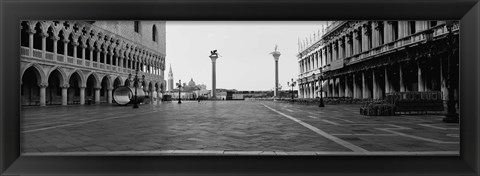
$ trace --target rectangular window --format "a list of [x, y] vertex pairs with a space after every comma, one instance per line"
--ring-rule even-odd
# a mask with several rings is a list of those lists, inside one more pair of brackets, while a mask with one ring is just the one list
[[134, 21], [134, 31], [138, 33], [139, 33], [140, 29], [139, 25], [140, 27], [139, 21]]
[[411, 34], [417, 33], [416, 32], [416, 24], [415, 23], [417, 22], [413, 21], [409, 21], [410, 33]]
[[381, 25], [379, 28], [379, 35], [380, 33], [379, 38], [379, 45], [383, 45], [384, 43], [384, 29]]
[[394, 21], [392, 24], [392, 28], [393, 32], [392, 31], [393, 35], [393, 41], [397, 40], [398, 38], [398, 33], [399, 35], [398, 30], [399, 32], [398, 28], [399, 24], [398, 26], [398, 21]]

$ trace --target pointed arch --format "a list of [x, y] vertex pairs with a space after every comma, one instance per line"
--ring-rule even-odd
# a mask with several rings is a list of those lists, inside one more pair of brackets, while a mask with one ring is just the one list
[[60, 83], [61, 85], [65, 85], [68, 81], [67, 77], [68, 78], [69, 78], [68, 73], [67, 75], [63, 68], [59, 67], [60, 66], [56, 66], [52, 68], [48, 71], [47, 78], [49, 78], [51, 73], [55, 71], [56, 69], [59, 72], [61, 77], [60, 78]]
[[107, 74], [99, 77], [102, 83], [103, 83], [104, 79], [106, 79], [106, 85], [107, 83], [106, 87], [107, 86], [106, 88], [108, 88], [112, 87], [113, 83], [113, 81], [110, 75]]
[[80, 78], [79, 83], [80, 86], [85, 86], [86, 82], [86, 80], [84, 79], [86, 79], [83, 74], [83, 72], [82, 72], [78, 69], [75, 70], [71, 73], [67, 79], [70, 80], [71, 78], [74, 74], [78, 74], [79, 78]]
[[156, 82], [154, 86], [155, 87], [155, 91], [159, 92], [160, 91], [160, 87], [158, 82]]
[[38, 83], [39, 85], [43, 83], [47, 84], [46, 76], [42, 68], [39, 64], [35, 63], [30, 63], [25, 66], [25, 67], [21, 72], [20, 78], [23, 78], [25, 71], [31, 67], [35, 70], [34, 74], [35, 73], [38, 79]]
[[100, 86], [100, 80], [98, 74], [94, 72], [90, 72], [89, 74], [85, 76], [87, 82], [88, 84], [88, 78], [89, 80], [90, 76], [92, 76], [94, 81], [94, 86], [95, 88], [99, 88]]
[[117, 76], [113, 81], [113, 84], [112, 85], [114, 89], [116, 88], [124, 85], [124, 82], [121, 76]]

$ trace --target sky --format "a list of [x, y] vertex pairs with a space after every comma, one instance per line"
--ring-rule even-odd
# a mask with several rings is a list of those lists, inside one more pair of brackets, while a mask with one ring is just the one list
[[[174, 82], [178, 83], [179, 79], [187, 83], [193, 78], [196, 84], [205, 84], [209, 90], [212, 86], [212, 64], [209, 56], [211, 50], [217, 50], [219, 54], [216, 64], [216, 87], [225, 89], [248, 90], [273, 90], [275, 85], [275, 62], [273, 57], [270, 53], [274, 51], [275, 45], [278, 45], [278, 49], [281, 53], [278, 66], [279, 72], [279, 83], [283, 90], [291, 90], [286, 83], [298, 78], [299, 70], [297, 59], [298, 49], [298, 40], [308, 38], [319, 31], [322, 26], [327, 23], [320, 21], [286, 21], [282, 22], [250, 21], [166, 21], [166, 64], [165, 77], [167, 81], [170, 68], [170, 63], [173, 72]], [[298, 86], [293, 87], [296, 91]]]

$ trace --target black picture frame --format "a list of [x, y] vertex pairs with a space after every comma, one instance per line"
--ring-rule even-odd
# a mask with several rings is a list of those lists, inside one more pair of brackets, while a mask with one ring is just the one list
[[[479, 75], [480, 61], [479, 53], [480, 47], [480, 5], [478, 0], [315, 0], [190, 0], [173, 1], [169, 0], [145, 0], [141, 1], [125, 0], [57, 0], [2, 0], [0, 4], [0, 59], [0, 174], [5, 175], [126, 175], [480, 175], [479, 99], [480, 81]], [[412, 20], [417, 19], [460, 20], [460, 141], [460, 156], [20, 156], [20, 101], [19, 96], [20, 77], [19, 53], [20, 39], [19, 21], [32, 19], [57, 20], [61, 19], [78, 20], [387, 20]]]

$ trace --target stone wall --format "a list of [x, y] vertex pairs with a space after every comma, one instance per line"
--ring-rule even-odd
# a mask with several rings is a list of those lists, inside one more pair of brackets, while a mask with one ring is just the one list
[[[139, 26], [140, 31], [138, 33], [134, 31], [134, 21], [95, 21], [92, 25], [109, 31], [141, 44], [144, 46], [159, 52], [166, 55], [166, 21], [140, 21], [140, 28]], [[157, 40], [153, 42], [152, 34], [154, 24], [157, 30]]]

